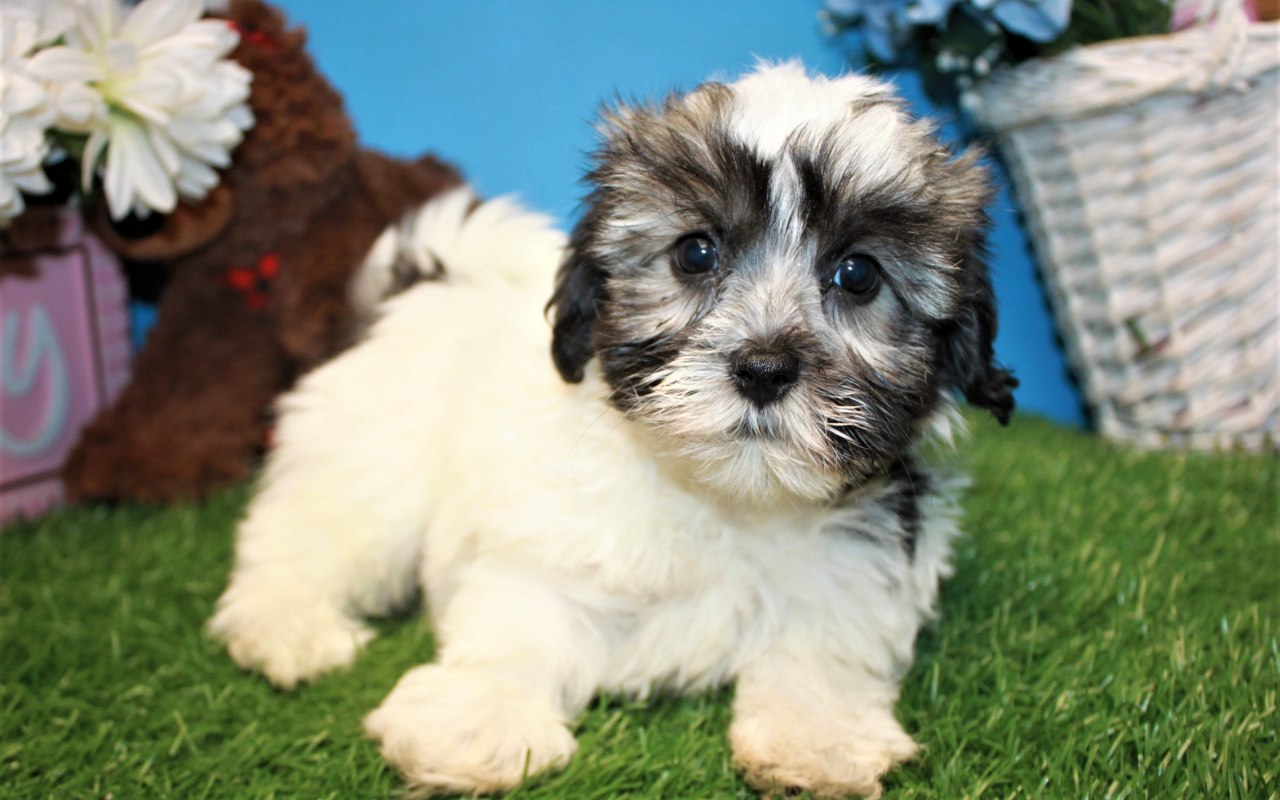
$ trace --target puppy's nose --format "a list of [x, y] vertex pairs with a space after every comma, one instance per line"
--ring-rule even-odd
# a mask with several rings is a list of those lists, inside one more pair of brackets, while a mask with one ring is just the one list
[[739, 392], [759, 407], [763, 407], [782, 398], [797, 381], [800, 373], [800, 361], [794, 354], [786, 350], [771, 350], [752, 347], [744, 350], [735, 355], [731, 365], [731, 375]]

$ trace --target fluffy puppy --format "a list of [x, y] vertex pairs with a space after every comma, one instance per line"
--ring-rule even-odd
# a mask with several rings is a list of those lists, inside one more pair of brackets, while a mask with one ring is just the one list
[[[930, 616], [957, 528], [953, 485], [926, 465], [927, 441], [949, 440], [957, 425], [953, 391], [1007, 419], [1014, 380], [993, 362], [994, 301], [982, 254], [988, 181], [972, 154], [951, 158], [925, 123], [910, 120], [888, 86], [866, 77], [820, 78], [786, 64], [762, 66], [732, 85], [708, 84], [654, 106], [623, 107], [606, 115], [584, 215], [567, 244], [541, 220], [502, 200], [478, 205], [463, 189], [427, 205], [390, 247], [442, 280], [421, 283], [388, 301], [367, 340], [306, 377], [283, 402], [276, 447], [238, 534], [235, 571], [210, 626], [237, 662], [285, 688], [351, 662], [373, 633], [360, 619], [406, 605], [421, 587], [438, 637], [437, 660], [409, 671], [364, 725], [417, 792], [503, 790], [568, 760], [576, 748], [571, 725], [595, 692], [695, 691], [737, 681], [730, 738], [735, 761], [750, 782], [766, 790], [800, 787], [825, 795], [877, 794], [882, 773], [917, 750], [892, 711], [918, 628]], [[541, 303], [554, 281], [550, 330]]]

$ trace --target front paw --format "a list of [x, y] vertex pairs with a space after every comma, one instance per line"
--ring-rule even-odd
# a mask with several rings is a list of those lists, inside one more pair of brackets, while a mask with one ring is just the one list
[[735, 764], [749, 783], [767, 794], [797, 789], [810, 791], [820, 797], [855, 797], [878, 798], [881, 794], [880, 778], [893, 766], [912, 757], [918, 748], [888, 710], [872, 710], [846, 715], [829, 709], [802, 716], [791, 710], [775, 714], [750, 714], [736, 718], [730, 728], [730, 740]]
[[291, 689], [298, 683], [312, 680], [333, 669], [351, 665], [360, 651], [374, 636], [373, 632], [330, 602], [306, 592], [290, 592], [285, 584], [256, 590], [234, 583], [219, 600], [217, 611], [208, 624], [209, 635], [226, 644], [231, 658], [243, 669], [261, 671], [270, 682], [280, 688]]
[[495, 792], [512, 789], [529, 776], [564, 765], [576, 750], [576, 742], [553, 704], [537, 699], [536, 688], [457, 669], [428, 664], [405, 674], [381, 706], [364, 719], [367, 733], [379, 741], [382, 755], [405, 776], [413, 792], [420, 794]]

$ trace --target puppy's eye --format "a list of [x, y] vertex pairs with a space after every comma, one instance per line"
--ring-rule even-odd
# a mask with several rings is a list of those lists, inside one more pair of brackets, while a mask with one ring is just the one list
[[874, 258], [860, 254], [855, 254], [842, 259], [837, 266], [831, 280], [831, 285], [838, 287], [848, 293], [861, 302], [866, 302], [874, 297], [880, 285], [880, 267]]
[[710, 272], [718, 266], [718, 249], [714, 241], [706, 235], [699, 233], [694, 233], [686, 236], [677, 241], [673, 249], [673, 260], [677, 267], [683, 272], [690, 274], [700, 274]]

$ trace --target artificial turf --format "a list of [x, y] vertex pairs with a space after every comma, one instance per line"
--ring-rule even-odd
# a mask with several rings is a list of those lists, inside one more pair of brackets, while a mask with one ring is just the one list
[[[1026, 416], [1006, 430], [976, 418], [970, 450], [974, 485], [967, 502], [967, 536], [956, 549], [957, 574], [944, 587], [941, 623], [923, 633], [897, 710], [925, 751], [885, 780], [888, 798], [1280, 798], [1280, 647], [1280, 459], [1275, 456], [1144, 454]], [[360, 721], [405, 670], [431, 656], [431, 637], [416, 617], [380, 622], [382, 635], [351, 669], [291, 693], [276, 692], [257, 676], [242, 673], [201, 632], [230, 565], [232, 529], [248, 495], [243, 487], [196, 506], [69, 509], [0, 530], [0, 798], [396, 798], [401, 784], [361, 733]], [[599, 699], [579, 722], [580, 751], [566, 771], [533, 781], [510, 796], [524, 798], [708, 798], [756, 796], [733, 772], [725, 738], [731, 689], [710, 695], [640, 704], [617, 698]]]

